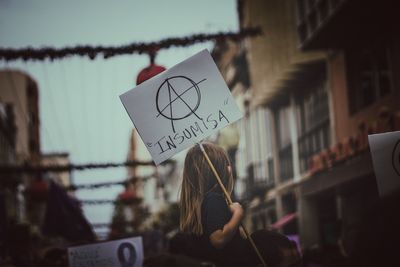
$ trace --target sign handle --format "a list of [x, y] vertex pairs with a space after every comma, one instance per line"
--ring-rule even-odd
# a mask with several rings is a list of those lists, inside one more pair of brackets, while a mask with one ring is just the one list
[[[211, 169], [215, 176], [220, 187], [221, 188], [228, 203], [229, 206], [233, 203], [229, 193], [227, 191], [224, 185], [223, 184], [221, 179], [214, 166], [208, 156], [202, 144], [203, 143], [198, 143], [199, 146], [203, 154]], [[246, 237], [249, 241], [263, 265], [264, 267], [268, 267], [267, 266], [264, 260], [249, 233], [243, 224], [241, 222], [240, 226], [245, 234]]]

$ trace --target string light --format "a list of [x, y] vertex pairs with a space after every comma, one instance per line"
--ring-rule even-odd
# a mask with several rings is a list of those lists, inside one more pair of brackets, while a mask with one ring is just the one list
[[155, 42], [145, 43], [141, 42], [120, 46], [80, 46], [60, 48], [46, 47], [37, 49], [29, 47], [20, 49], [4, 48], [0, 48], [0, 58], [7, 61], [22, 60], [37, 60], [42, 61], [46, 59], [54, 60], [55, 59], [62, 59], [66, 57], [75, 56], [88, 57], [93, 60], [100, 54], [102, 54], [104, 58], [108, 58], [126, 54], [151, 54], [161, 49], [166, 49], [174, 46], [177, 47], [183, 47], [206, 41], [218, 41], [228, 39], [235, 41], [241, 40], [247, 37], [252, 37], [260, 35], [262, 33], [260, 27], [253, 27], [249, 28], [244, 28], [237, 32], [230, 32], [211, 34], [197, 34], [180, 38], [170, 38]]
[[126, 185], [129, 183], [133, 183], [133, 184], [137, 181], [146, 181], [151, 178], [156, 177], [155, 173], [154, 175], [143, 176], [139, 177], [130, 177], [126, 179], [115, 182], [108, 182], [98, 183], [86, 184], [76, 185], [72, 184], [64, 188], [68, 191], [74, 191], [82, 189], [87, 190], [92, 190], [100, 188], [115, 186], [120, 185]]
[[[43, 166], [23, 165], [0, 165], [0, 173], [3, 174], [30, 173], [58, 172], [82, 171], [92, 169], [109, 168], [124, 167], [147, 166], [155, 166], [154, 161], [142, 161], [135, 160], [121, 163], [100, 163], [78, 164], [56, 165]], [[162, 165], [171, 164], [175, 165], [177, 163], [173, 160], [167, 160], [162, 163]]]

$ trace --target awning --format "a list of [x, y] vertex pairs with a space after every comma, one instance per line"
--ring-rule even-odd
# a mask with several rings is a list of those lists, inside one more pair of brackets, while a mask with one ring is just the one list
[[285, 215], [273, 224], [269, 226], [272, 228], [275, 229], [279, 229], [283, 227], [285, 225], [292, 221], [297, 217], [297, 213], [295, 212], [296, 213], [292, 213]]

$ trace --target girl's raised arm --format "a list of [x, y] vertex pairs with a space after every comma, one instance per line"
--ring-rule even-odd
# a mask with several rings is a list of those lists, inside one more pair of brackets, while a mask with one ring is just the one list
[[244, 214], [242, 206], [239, 203], [235, 202], [236, 203], [232, 203], [229, 207], [232, 213], [232, 216], [230, 220], [224, 226], [222, 230], [217, 230], [213, 232], [210, 236], [210, 241], [213, 246], [218, 249], [222, 248], [232, 239], [239, 227]]

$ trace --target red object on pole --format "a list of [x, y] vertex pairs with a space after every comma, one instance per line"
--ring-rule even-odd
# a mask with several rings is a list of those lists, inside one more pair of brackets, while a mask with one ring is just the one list
[[120, 198], [118, 199], [124, 200], [128, 200], [134, 198], [136, 198], [136, 193], [134, 191], [126, 190], [124, 192], [120, 193], [118, 197]]
[[122, 202], [123, 204], [128, 205], [136, 204], [140, 202], [141, 200], [142, 199], [138, 198], [135, 191], [127, 190], [126, 190], [118, 195], [118, 200]]
[[138, 85], [149, 79], [166, 70], [166, 68], [162, 66], [154, 64], [150, 64], [150, 65], [141, 71], [139, 73], [137, 77], [136, 84], [137, 85]]

